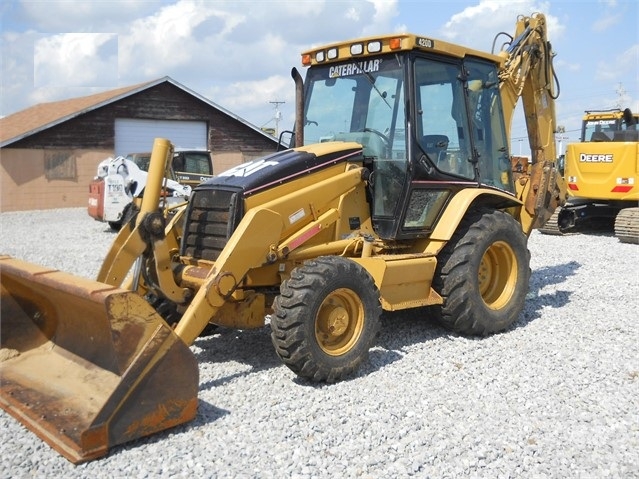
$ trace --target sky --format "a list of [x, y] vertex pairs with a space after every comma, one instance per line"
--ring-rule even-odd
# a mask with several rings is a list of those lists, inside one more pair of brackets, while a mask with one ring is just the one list
[[[292, 129], [294, 117], [294, 85], [289, 72], [294, 66], [303, 73], [300, 52], [319, 45], [364, 36], [406, 31], [491, 52], [494, 36], [500, 32], [513, 33], [517, 16], [541, 12], [547, 16], [549, 38], [556, 54], [554, 62], [561, 93], [556, 103], [557, 123], [566, 130], [557, 136], [560, 153], [570, 141], [578, 141], [583, 110], [629, 107], [639, 112], [639, 0], [450, 0], [446, 1], [404, 0], [99, 0], [79, 2], [75, 0], [3, 0], [0, 4], [0, 116], [5, 116], [36, 104], [82, 96], [167, 76], [258, 127]], [[511, 154], [529, 154], [522, 113], [515, 117], [511, 134]]]

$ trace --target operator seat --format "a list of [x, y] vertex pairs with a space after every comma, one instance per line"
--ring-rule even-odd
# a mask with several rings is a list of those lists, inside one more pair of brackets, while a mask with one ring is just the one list
[[603, 132], [599, 131], [596, 131], [592, 133], [590, 141], [593, 142], [604, 142], [611, 141], [611, 138]]
[[432, 135], [423, 135], [421, 144], [426, 153], [435, 163], [435, 165], [439, 167], [440, 163], [446, 160], [446, 153], [450, 139], [446, 135], [438, 134], [434, 134]]

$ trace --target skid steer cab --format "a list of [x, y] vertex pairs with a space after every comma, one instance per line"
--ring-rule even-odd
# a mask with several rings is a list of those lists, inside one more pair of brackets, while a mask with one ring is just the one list
[[[351, 376], [366, 359], [379, 331], [381, 312], [415, 309], [417, 314], [434, 318], [454, 332], [483, 336], [507, 329], [520, 317], [528, 287], [530, 268], [527, 235], [563, 201], [563, 189], [554, 164], [554, 106], [552, 62], [543, 14], [519, 18], [505, 50], [495, 55], [411, 34], [383, 36], [329, 45], [304, 53], [301, 61], [308, 69], [305, 82], [294, 69], [297, 97], [296, 146], [232, 168], [194, 188], [187, 205], [169, 217], [157, 205], [164, 192], [163, 174], [174, 149], [168, 139], [155, 140], [146, 189], [137, 218], [123, 225], [93, 283], [7, 258], [2, 269], [3, 347], [14, 351], [2, 364], [1, 405], [66, 456], [76, 462], [104, 455], [109, 447], [192, 418], [197, 397], [197, 367], [187, 347], [210, 327], [262, 328], [269, 316], [272, 343], [283, 364], [308, 381], [335, 382]], [[527, 117], [540, 120], [528, 129], [534, 153], [529, 170], [512, 172], [508, 144], [510, 118], [520, 95], [529, 95], [524, 104]], [[43, 384], [37, 364], [62, 355], [56, 379]], [[90, 391], [99, 384], [101, 395], [78, 401], [74, 388]], [[5, 321], [18, 323], [11, 330], [4, 329]]]
[[[144, 194], [147, 182], [148, 173], [140, 162], [139, 157], [120, 157], [104, 159], [97, 167], [97, 174], [89, 185], [88, 214], [98, 221], [107, 222], [113, 230], [119, 231], [123, 224], [132, 220], [139, 210], [139, 203]], [[186, 203], [190, 195], [192, 186], [181, 183], [168, 177], [176, 177], [172, 169], [165, 175], [163, 193], [159, 203], [160, 208], [172, 209]]]
[[[119, 231], [123, 224], [132, 220], [139, 210], [140, 199], [143, 195], [147, 180], [151, 152], [133, 153], [103, 160], [97, 167], [97, 174], [89, 185], [88, 214], [98, 221], [107, 222], [113, 230]], [[211, 153], [207, 150], [175, 149], [164, 176], [165, 185], [163, 196], [160, 201], [160, 207], [170, 209], [183, 204], [187, 201], [192, 188], [213, 176], [213, 166]]]

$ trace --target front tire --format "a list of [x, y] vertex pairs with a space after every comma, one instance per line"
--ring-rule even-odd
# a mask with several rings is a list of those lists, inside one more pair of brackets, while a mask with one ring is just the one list
[[443, 305], [434, 307], [435, 317], [445, 327], [460, 334], [487, 335], [504, 330], [515, 322], [523, 309], [530, 279], [530, 255], [527, 245], [527, 239], [518, 222], [510, 215], [499, 210], [479, 209], [468, 213], [449, 242], [442, 250], [439, 256], [433, 286], [444, 299]]
[[112, 221], [108, 223], [112, 230], [116, 231], [120, 231], [123, 225], [129, 223], [137, 214], [140, 210], [132, 203], [128, 203], [123, 209], [121, 218], [117, 221]]
[[293, 270], [289, 279], [283, 282], [273, 305], [274, 313], [271, 318], [272, 340], [277, 353], [287, 367], [300, 376], [313, 381], [336, 382], [355, 371], [362, 362], [368, 358], [369, 349], [373, 346], [380, 329], [381, 304], [378, 290], [370, 274], [360, 265], [346, 258], [328, 256], [309, 261]]

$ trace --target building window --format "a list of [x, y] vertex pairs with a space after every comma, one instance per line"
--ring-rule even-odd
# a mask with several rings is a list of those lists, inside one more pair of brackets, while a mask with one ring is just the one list
[[45, 177], [49, 180], [77, 180], [77, 173], [76, 158], [71, 151], [57, 150], [52, 151], [45, 151], [44, 159], [45, 163]]

